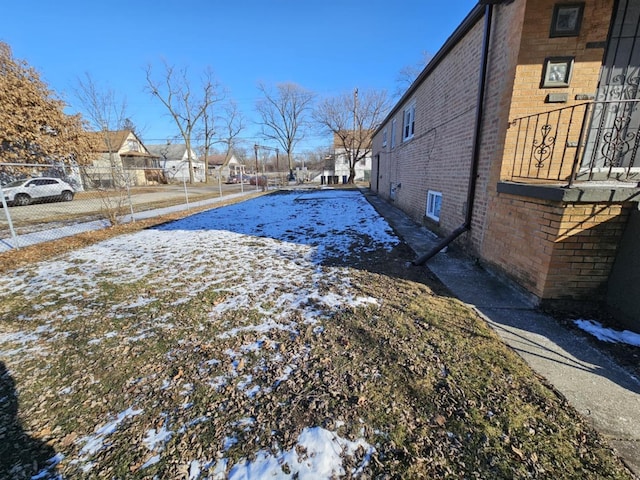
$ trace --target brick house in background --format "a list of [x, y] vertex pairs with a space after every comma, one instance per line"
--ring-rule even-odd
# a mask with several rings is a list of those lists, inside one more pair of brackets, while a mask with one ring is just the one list
[[[445, 237], [441, 245], [454, 241], [487, 266], [515, 280], [539, 302], [607, 300], [628, 327], [640, 331], [640, 269], [638, 251], [639, 213], [640, 147], [640, 33], [640, 0], [588, 0], [570, 3], [553, 0], [480, 1], [441, 48], [374, 133], [371, 190], [394, 203], [414, 219]], [[418, 264], [438, 252], [439, 248], [419, 259]]]

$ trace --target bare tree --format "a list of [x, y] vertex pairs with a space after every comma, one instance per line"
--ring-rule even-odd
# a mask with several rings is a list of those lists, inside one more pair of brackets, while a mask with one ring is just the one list
[[422, 71], [433, 57], [429, 52], [423, 50], [421, 60], [414, 64], [403, 67], [398, 73], [396, 80], [396, 89], [394, 93], [394, 97], [400, 97], [411, 85], [415, 81]]
[[258, 86], [264, 97], [256, 102], [256, 109], [262, 119], [262, 134], [264, 138], [272, 140], [278, 143], [286, 153], [289, 167], [289, 180], [293, 179], [293, 154], [295, 146], [303, 139], [309, 126], [307, 117], [312, 105], [315, 95], [311, 92], [294, 83], [285, 83], [277, 84], [275, 90], [270, 89], [260, 82]]
[[90, 135], [93, 141], [92, 149], [96, 159], [103, 155], [107, 155], [109, 166], [107, 176], [112, 188], [104, 184], [102, 167], [84, 166], [84, 177], [99, 194], [102, 203], [103, 213], [112, 225], [116, 225], [123, 216], [128, 203], [129, 208], [132, 212], [129, 191], [131, 179], [121, 163], [116, 160], [122, 136], [118, 134], [118, 130], [132, 130], [133, 123], [127, 116], [127, 103], [124, 97], [120, 98], [113, 89], [99, 86], [88, 72], [83, 77], [77, 79], [77, 85], [74, 90], [75, 96], [84, 115], [93, 131]]
[[164, 61], [165, 70], [161, 81], [153, 79], [151, 66], [147, 66], [146, 73], [147, 84], [149, 92], [164, 105], [175, 122], [186, 147], [188, 162], [190, 183], [194, 183], [192, 149], [192, 141], [194, 132], [205, 115], [209, 118], [211, 106], [221, 100], [218, 96], [219, 84], [214, 81], [212, 71], [208, 69], [202, 74], [200, 89], [196, 90], [192, 87], [192, 82], [188, 76], [187, 68], [177, 69]]
[[[126, 113], [127, 107], [127, 103], [125, 98], [119, 98], [115, 91], [109, 88], [99, 86], [89, 73], [85, 73], [84, 78], [77, 78], [77, 86], [74, 90], [74, 93], [84, 114], [89, 123], [94, 132], [101, 132], [108, 149], [109, 153], [113, 156], [119, 146], [110, 144], [115, 137], [108, 133], [124, 127], [128, 118]], [[114, 165], [112, 158], [111, 164]]]
[[0, 128], [2, 135], [0, 142], [0, 161], [11, 163], [45, 163], [74, 161], [81, 164], [89, 161], [89, 142], [84, 131], [83, 121], [80, 115], [69, 116], [64, 113], [65, 103], [56, 96], [41, 79], [37, 71], [28, 65], [25, 61], [14, 58], [10, 46], [0, 41]]
[[224, 125], [222, 134], [219, 141], [225, 145], [225, 165], [228, 163], [237, 141], [237, 139], [240, 134], [246, 127], [245, 118], [235, 102], [230, 101], [223, 107], [224, 114], [222, 121]]
[[364, 158], [371, 152], [372, 133], [388, 112], [390, 107], [390, 102], [385, 91], [372, 90], [360, 95], [357, 89], [352, 93], [347, 93], [321, 101], [313, 113], [313, 118], [325, 132], [333, 134], [335, 146], [344, 150], [348, 158], [350, 172], [348, 182], [353, 184], [355, 177], [355, 164]]
[[221, 143], [225, 146], [225, 159], [221, 168], [227, 164], [231, 156], [235, 142], [240, 133], [245, 129], [245, 120], [243, 114], [239, 110], [236, 103], [230, 99], [221, 108], [222, 114], [218, 115], [209, 108], [204, 112], [202, 122], [202, 136], [203, 140], [202, 151], [204, 152], [205, 162], [211, 150], [212, 144]]

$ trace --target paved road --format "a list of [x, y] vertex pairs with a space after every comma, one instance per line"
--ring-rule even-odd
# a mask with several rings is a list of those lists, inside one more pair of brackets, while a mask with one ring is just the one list
[[[66, 220], [72, 218], [76, 219], [96, 217], [104, 210], [106, 202], [105, 197], [99, 195], [95, 192], [79, 192], [72, 202], [62, 202], [35, 204], [23, 207], [9, 207], [9, 213], [15, 227]], [[163, 206], [179, 204], [238, 193], [238, 192], [255, 190], [256, 186], [246, 185], [228, 184], [217, 185], [217, 184], [202, 186], [187, 186], [186, 194], [184, 185], [163, 185], [151, 187], [139, 187], [131, 190], [130, 195], [134, 212], [142, 211], [162, 205]], [[8, 221], [4, 211], [0, 216], [0, 231], [8, 226]], [[129, 203], [125, 192], [122, 198], [122, 204], [129, 210]], [[119, 202], [118, 196], [113, 194], [109, 196], [111, 202]], [[114, 207], [117, 203], [111, 203]]]

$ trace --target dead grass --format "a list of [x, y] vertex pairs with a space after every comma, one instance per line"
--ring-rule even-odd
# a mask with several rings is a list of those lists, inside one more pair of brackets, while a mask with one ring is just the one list
[[[54, 330], [41, 332], [40, 344], [52, 345], [47, 355], [18, 355], [3, 359], [11, 373], [0, 371], [0, 395], [12, 400], [0, 403], [0, 416], [7, 427], [0, 431], [0, 474], [30, 479], [55, 452], [65, 454], [57, 470], [67, 478], [187, 478], [193, 458], [216, 460], [224, 453], [231, 463], [253, 456], [258, 449], [285, 450], [294, 447], [301, 429], [317, 424], [352, 440], [363, 436], [377, 450], [361, 478], [538, 478], [571, 479], [632, 478], [596, 432], [524, 364], [476, 314], [455, 299], [423, 269], [406, 269], [412, 255], [402, 244], [392, 252], [379, 252], [340, 267], [340, 274], [350, 277], [354, 296], [378, 298], [378, 304], [331, 310], [320, 329], [304, 323], [299, 310], [287, 312], [287, 321], [295, 322], [296, 330], [272, 330], [263, 335], [249, 329], [228, 336], [229, 329], [260, 324], [271, 305], [228, 311], [216, 318], [210, 315], [235, 285], [232, 277], [180, 302], [182, 294], [173, 288], [157, 292], [157, 276], [148, 276], [124, 285], [108, 277], [100, 278], [98, 293], [86, 298], [78, 291], [73, 298], [49, 290], [27, 298], [17, 295], [0, 307], [0, 319], [5, 330], [23, 329], [25, 316], [35, 328], [70, 305], [83, 316], [61, 316]], [[1, 272], [14, 276], [16, 269], [110, 237], [149, 227], [165, 219], [114, 227], [0, 256]], [[107, 446], [89, 455], [84, 440], [116, 413], [137, 408], [108, 439]], [[142, 446], [150, 429], [173, 431], [163, 447], [161, 461], [143, 469], [153, 454]], [[326, 264], [320, 270], [328, 276], [318, 288], [329, 290], [339, 288], [330, 279], [335, 267]], [[260, 388], [253, 397], [237, 386], [244, 379]], [[198, 276], [225, 266], [220, 263], [207, 265]], [[137, 299], [149, 297], [153, 290], [153, 301], [136, 306]], [[246, 349], [260, 341], [260, 349]], [[262, 267], [257, 259], [253, 269]]]

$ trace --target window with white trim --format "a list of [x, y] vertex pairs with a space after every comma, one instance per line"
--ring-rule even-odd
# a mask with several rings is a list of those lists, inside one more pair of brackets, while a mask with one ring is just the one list
[[440, 213], [442, 201], [442, 194], [443, 193], [429, 190], [427, 196], [427, 201], [426, 216], [436, 221], [440, 221]]
[[396, 145], [396, 121], [395, 117], [392, 121], [391, 126], [391, 138], [390, 140], [391, 144], [391, 148], [394, 148]]
[[385, 147], [387, 146], [387, 133], [388, 133], [386, 128], [385, 128], [382, 133], [382, 146]]
[[413, 138], [415, 129], [415, 103], [414, 103], [404, 110], [403, 115], [403, 142]]

